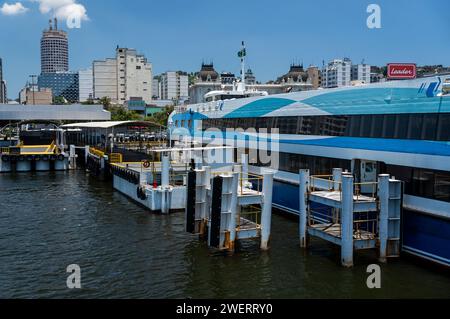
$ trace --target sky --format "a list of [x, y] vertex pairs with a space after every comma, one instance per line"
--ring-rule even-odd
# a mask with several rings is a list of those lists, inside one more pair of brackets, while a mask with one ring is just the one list
[[[169, 70], [199, 71], [202, 61], [212, 61], [218, 72], [227, 71], [239, 74], [239, 60], [237, 56], [242, 40], [246, 42], [248, 56], [247, 61], [259, 81], [266, 82], [286, 73], [293, 62], [321, 66], [323, 62], [336, 58], [349, 57], [357, 64], [364, 60], [367, 64], [382, 66], [392, 62], [412, 62], [420, 65], [439, 64], [450, 66], [450, 0], [442, 0], [270, 0], [64, 0], [0, 0], [0, 56], [3, 60], [4, 77], [7, 82], [9, 98], [15, 99], [31, 75], [40, 73], [40, 39], [42, 32], [48, 25], [48, 19], [56, 15], [62, 20], [60, 24], [69, 33], [70, 69], [74, 71], [92, 66], [92, 60], [114, 57], [116, 46], [134, 48], [145, 55], [153, 64], [155, 75]], [[371, 29], [367, 28], [367, 6], [373, 3], [381, 7], [381, 29]], [[68, 29], [65, 21], [69, 17], [79, 17], [81, 28]]]

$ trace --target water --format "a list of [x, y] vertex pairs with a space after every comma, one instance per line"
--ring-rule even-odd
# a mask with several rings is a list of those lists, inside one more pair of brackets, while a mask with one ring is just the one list
[[[0, 174], [0, 298], [435, 298], [450, 297], [450, 278], [447, 272], [406, 260], [392, 262], [382, 267], [382, 290], [369, 290], [366, 285], [366, 266], [377, 261], [375, 254], [370, 252], [358, 257], [355, 268], [349, 270], [339, 267], [339, 250], [322, 241], [314, 240], [311, 249], [304, 253], [298, 247], [297, 223], [286, 218], [274, 215], [271, 249], [267, 254], [259, 251], [257, 242], [242, 243], [234, 256], [227, 256], [210, 250], [194, 236], [184, 233], [184, 213], [164, 216], [150, 214], [113, 190], [110, 184], [99, 182], [80, 171], [63, 173]], [[66, 267], [71, 264], [79, 264], [82, 272], [82, 290], [69, 290], [66, 286]]]

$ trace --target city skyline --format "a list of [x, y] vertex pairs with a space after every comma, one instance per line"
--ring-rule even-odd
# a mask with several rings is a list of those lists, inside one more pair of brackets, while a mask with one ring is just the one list
[[[303, 62], [306, 66], [313, 64], [321, 67], [323, 61], [327, 62], [335, 58], [349, 57], [357, 63], [363, 60], [372, 65], [382, 66], [390, 62], [412, 62], [422, 65], [442, 64], [449, 65], [447, 31], [450, 23], [446, 16], [450, 9], [450, 3], [438, 0], [427, 3], [400, 1], [393, 3], [386, 1], [377, 1], [382, 10], [382, 29], [371, 30], [366, 27], [368, 1], [352, 1], [341, 3], [318, 1], [313, 4], [302, 1], [284, 1], [271, 11], [274, 4], [267, 1], [258, 1], [258, 6], [252, 1], [219, 9], [219, 5], [201, 0], [188, 4], [181, 1], [169, 1], [165, 4], [136, 0], [128, 4], [102, 1], [80, 0], [72, 3], [85, 8], [80, 29], [68, 29], [65, 22], [60, 23], [61, 28], [68, 31], [70, 46], [70, 70], [75, 71], [90, 67], [94, 60], [109, 57], [117, 45], [134, 48], [146, 55], [154, 67], [154, 74], [159, 74], [170, 70], [199, 71], [202, 61], [213, 61], [217, 72], [229, 71], [239, 75], [239, 61], [236, 55], [241, 40], [245, 40], [248, 48], [248, 66], [252, 68], [258, 80], [264, 82], [276, 79], [280, 75], [286, 72], [292, 62]], [[1, 48], [0, 55], [3, 60], [3, 73], [8, 85], [8, 97], [14, 99], [28, 79], [28, 75], [38, 73], [40, 69], [39, 49], [41, 33], [47, 26], [48, 19], [54, 17], [51, 12], [39, 11], [35, 2], [23, 1], [24, 6], [28, 9], [15, 15], [0, 14], [0, 29], [7, 31], [0, 34], [0, 42], [7, 44]], [[242, 21], [242, 25], [226, 25], [226, 16], [233, 16], [233, 21]], [[425, 26], [418, 21], [433, 21], [432, 25]], [[427, 41], [424, 49], [422, 42], [421, 38]]]

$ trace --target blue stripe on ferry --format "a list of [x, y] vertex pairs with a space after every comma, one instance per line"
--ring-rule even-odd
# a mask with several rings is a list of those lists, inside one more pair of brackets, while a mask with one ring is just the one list
[[250, 103], [243, 106], [239, 108], [224, 116], [224, 118], [236, 118], [259, 117], [265, 115], [274, 111], [292, 104], [296, 103], [296, 101], [288, 99], [280, 98], [265, 98]]
[[450, 112], [450, 99], [444, 99], [427, 94], [421, 89], [418, 94], [417, 88], [370, 88], [368, 89], [357, 89], [328, 93], [303, 100], [301, 102], [335, 115], [370, 114], [391, 114], [414, 113], [425, 113]]
[[333, 138], [327, 138], [311, 140], [281, 140], [280, 143], [291, 144], [297, 144], [330, 147], [346, 148], [368, 150], [393, 152], [404, 153], [412, 153], [445, 156], [450, 156], [450, 142], [437, 142], [431, 141], [409, 140], [382, 139], [372, 138], [335, 137]]

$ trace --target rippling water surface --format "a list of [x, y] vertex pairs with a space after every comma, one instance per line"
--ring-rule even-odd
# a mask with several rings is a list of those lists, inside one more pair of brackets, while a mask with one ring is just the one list
[[[382, 289], [377, 291], [366, 289], [366, 266], [377, 261], [373, 253], [358, 255], [355, 269], [342, 269], [338, 264], [339, 250], [326, 243], [314, 240], [311, 249], [304, 253], [298, 247], [297, 223], [277, 214], [273, 218], [272, 244], [269, 253], [260, 252], [256, 242], [242, 243], [234, 256], [228, 256], [212, 252], [194, 236], [184, 233], [184, 213], [165, 216], [150, 214], [113, 190], [110, 184], [97, 181], [80, 171], [63, 173], [0, 174], [0, 298], [352, 298], [385, 298], [450, 297], [450, 278], [448, 273], [406, 260], [395, 261], [383, 267]], [[66, 286], [66, 267], [71, 264], [80, 264], [82, 275], [82, 290], [69, 290]]]

